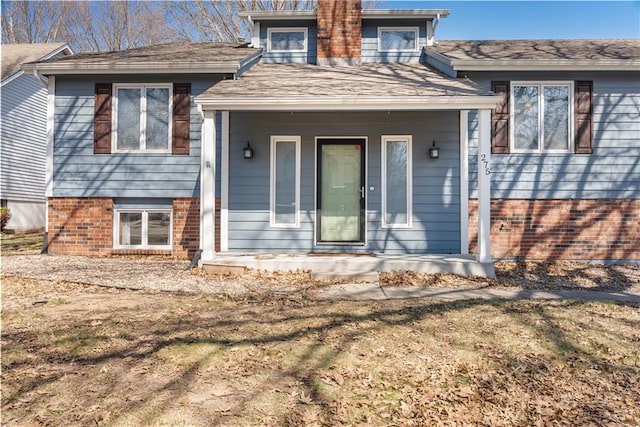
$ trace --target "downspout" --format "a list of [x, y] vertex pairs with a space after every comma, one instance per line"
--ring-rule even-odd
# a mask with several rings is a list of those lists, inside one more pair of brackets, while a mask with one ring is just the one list
[[32, 74], [33, 76], [43, 87], [48, 88], [48, 79], [41, 74], [35, 67], [32, 71]]

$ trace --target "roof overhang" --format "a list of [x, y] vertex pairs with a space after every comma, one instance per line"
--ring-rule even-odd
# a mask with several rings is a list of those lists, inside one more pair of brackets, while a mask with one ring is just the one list
[[493, 108], [502, 100], [501, 96], [493, 95], [485, 96], [425, 96], [403, 97], [300, 97], [257, 98], [241, 97], [236, 98], [222, 97], [197, 97], [194, 102], [205, 110], [244, 111], [409, 111], [487, 109]]
[[[450, 10], [444, 9], [422, 9], [400, 10], [366, 9], [362, 9], [362, 19], [437, 19], [446, 17], [450, 14]], [[255, 21], [292, 20], [315, 20], [317, 16], [317, 10], [295, 10], [293, 11], [253, 11], [239, 12], [237, 16], [248, 18], [251, 22]]]
[[[71, 48], [67, 43], [63, 43], [63, 44], [46, 55], [39, 59], [42, 60], [46, 60], [51, 58], [57, 55], [62, 53], [66, 55], [70, 55], [75, 54]], [[21, 64], [21, 69], [12, 75], [3, 80], [0, 84], [1, 87], [13, 80], [17, 78], [26, 72], [26, 71], [33, 72], [33, 70], [25, 70], [23, 66], [25, 64]]]
[[640, 60], [630, 59], [602, 59], [598, 60], [580, 59], [462, 59], [455, 59], [430, 49], [425, 49], [427, 55], [437, 59], [448, 65], [455, 71], [637, 71], [640, 67]]
[[42, 63], [29, 63], [21, 65], [23, 70], [29, 72], [37, 72], [43, 75], [71, 75], [94, 74], [174, 74], [178, 73], [193, 74], [209, 74], [213, 73], [232, 74], [261, 55], [259, 51], [239, 61], [198, 62], [104, 62], [66, 63], [62, 62]]

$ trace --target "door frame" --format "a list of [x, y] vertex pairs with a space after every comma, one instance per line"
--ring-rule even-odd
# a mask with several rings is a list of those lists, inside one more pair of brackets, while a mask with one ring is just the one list
[[[314, 139], [314, 222], [313, 226], [314, 234], [314, 245], [325, 246], [366, 246], [368, 239], [368, 222], [367, 218], [368, 206], [368, 147], [368, 136], [338, 136], [333, 135], [329, 136], [316, 136]], [[318, 152], [319, 140], [348, 140], [350, 139], [359, 140], [363, 141], [364, 147], [362, 159], [362, 168], [361, 173], [364, 183], [364, 203], [361, 209], [360, 232], [361, 230], [361, 241], [357, 242], [325, 242], [319, 241], [319, 231], [320, 221], [318, 213], [318, 199], [319, 195], [318, 180], [319, 175], [318, 166], [319, 157]]]

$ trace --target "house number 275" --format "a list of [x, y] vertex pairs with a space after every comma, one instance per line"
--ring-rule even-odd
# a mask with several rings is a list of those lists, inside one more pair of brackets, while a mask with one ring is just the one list
[[489, 175], [491, 174], [491, 170], [489, 164], [489, 160], [488, 162], [486, 154], [481, 154], [481, 162], [483, 163], [484, 167], [484, 171], [485, 175]]

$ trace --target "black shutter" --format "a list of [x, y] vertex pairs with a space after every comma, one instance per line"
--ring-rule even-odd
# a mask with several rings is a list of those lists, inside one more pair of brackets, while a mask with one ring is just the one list
[[181, 155], [189, 155], [190, 143], [190, 83], [174, 83], [173, 88], [173, 111], [172, 134], [172, 154]]
[[510, 152], [509, 135], [509, 117], [510, 81], [492, 81], [492, 91], [497, 95], [502, 95], [502, 101], [492, 111], [492, 127], [491, 152], [494, 154], [507, 154]]
[[593, 104], [593, 81], [575, 81], [575, 154], [591, 154], [593, 151], [593, 120], [592, 116]]
[[95, 96], [94, 100], [95, 104], [94, 125], [94, 154], [110, 154], [111, 152], [112, 107], [112, 84], [95, 84]]

